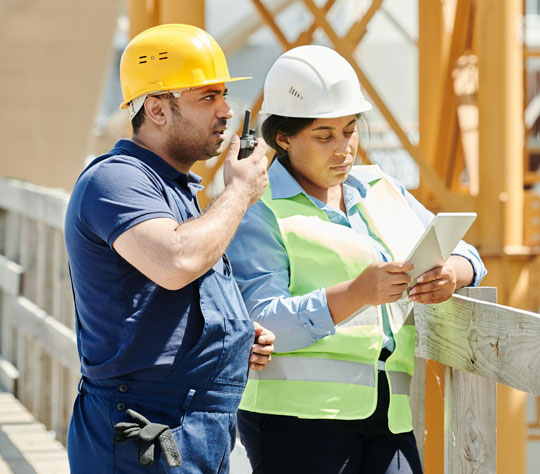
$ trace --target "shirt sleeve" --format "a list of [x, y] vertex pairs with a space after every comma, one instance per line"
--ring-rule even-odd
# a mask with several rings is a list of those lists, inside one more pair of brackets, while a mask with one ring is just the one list
[[289, 290], [289, 260], [274, 214], [260, 201], [249, 208], [240, 225], [237, 233], [230, 245], [227, 252], [233, 266], [233, 273], [242, 293], [250, 317], [275, 333], [276, 337], [275, 347], [277, 352], [285, 352], [307, 347], [323, 337], [335, 333], [334, 323], [328, 308], [325, 289], [321, 288], [301, 296], [292, 296]]
[[124, 160], [120, 158], [113, 158], [97, 165], [95, 170], [92, 170], [86, 181], [85, 200], [81, 207], [81, 218], [97, 237], [106, 242], [111, 247], [116, 238], [130, 228], [139, 223], [149, 219], [162, 217], [176, 219], [167, 202], [164, 191], [158, 180], [147, 170], [137, 163]]
[[[477, 250], [471, 245], [462, 240], [461, 240], [452, 253], [452, 255], [458, 255], [464, 257], [470, 262], [474, 272], [474, 276], [473, 281], [470, 286], [479, 286], [482, 280], [487, 273], [484, 263], [483, 263]], [[410, 193], [406, 189], [402, 184], [395, 180], [392, 181], [402, 193], [412, 210], [418, 215], [425, 227], [428, 227], [434, 217], [434, 214], [428, 210]]]

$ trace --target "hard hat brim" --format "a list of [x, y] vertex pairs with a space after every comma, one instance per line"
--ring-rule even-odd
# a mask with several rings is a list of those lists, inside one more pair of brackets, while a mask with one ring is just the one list
[[[195, 86], [187, 86], [169, 87], [158, 90], [152, 92], [165, 92], [169, 90], [193, 89], [196, 89], [212, 85], [233, 82], [244, 80], [252, 79], [254, 77], [236, 77], [232, 78], [220, 78], [202, 83]], [[141, 93], [130, 99], [121, 103], [119, 109], [126, 109], [129, 107], [129, 103], [135, 98], [149, 92], [143, 91]]]

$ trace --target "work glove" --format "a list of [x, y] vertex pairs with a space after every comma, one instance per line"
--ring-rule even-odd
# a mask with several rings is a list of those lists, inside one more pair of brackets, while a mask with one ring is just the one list
[[139, 439], [138, 453], [139, 463], [144, 466], [148, 466], [152, 464], [154, 460], [154, 445], [157, 439], [159, 443], [166, 460], [171, 467], [179, 467], [182, 463], [181, 456], [169, 426], [156, 423], [152, 423], [140, 414], [128, 408], [125, 412], [136, 422], [120, 422], [114, 425], [115, 434], [114, 437], [114, 442], [120, 443], [132, 439]]

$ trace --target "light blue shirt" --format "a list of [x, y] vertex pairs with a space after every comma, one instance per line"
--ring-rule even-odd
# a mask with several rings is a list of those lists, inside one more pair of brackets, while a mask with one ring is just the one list
[[[233, 268], [233, 272], [251, 318], [275, 333], [276, 337], [275, 350], [281, 353], [307, 347], [324, 337], [335, 333], [335, 325], [329, 311], [324, 287], [306, 294], [292, 297], [289, 288], [289, 260], [275, 216], [262, 202], [258, 201], [248, 209], [227, 252]], [[288, 198], [302, 193], [326, 213], [331, 222], [349, 227], [360, 234], [369, 236], [377, 252], [379, 261], [392, 261], [391, 255], [370, 232], [360, 213], [357, 204], [363, 200], [375, 176], [367, 171], [360, 179], [349, 175], [343, 186], [346, 214], [307, 194], [279, 161], [275, 159], [268, 173], [273, 198]], [[453, 253], [468, 258], [474, 270], [474, 280], [472, 286], [477, 286], [487, 272], [475, 248], [462, 240]], [[434, 216], [409, 193], [400, 182], [393, 180], [410, 207], [418, 216], [426, 228]], [[394, 344], [386, 317], [383, 317], [383, 347], [393, 350]]]

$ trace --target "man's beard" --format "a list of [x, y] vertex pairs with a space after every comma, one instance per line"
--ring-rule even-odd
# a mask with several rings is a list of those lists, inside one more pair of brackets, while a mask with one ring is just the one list
[[170, 134], [166, 144], [166, 149], [169, 157], [174, 161], [182, 165], [193, 165], [196, 161], [207, 160], [221, 153], [221, 147], [212, 142], [213, 132], [222, 129], [226, 127], [227, 120], [224, 118], [219, 119], [213, 126], [212, 132], [208, 130], [207, 135], [194, 133], [200, 130], [195, 123], [183, 117], [177, 109], [174, 114], [172, 133]]

